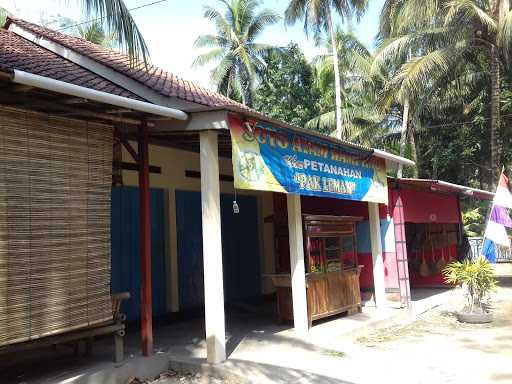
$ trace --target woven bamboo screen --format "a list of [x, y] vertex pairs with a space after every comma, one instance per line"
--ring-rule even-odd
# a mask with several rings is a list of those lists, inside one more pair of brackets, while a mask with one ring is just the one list
[[112, 319], [110, 292], [110, 201], [111, 195], [113, 130], [109, 127], [0, 107], [0, 346], [72, 330]]

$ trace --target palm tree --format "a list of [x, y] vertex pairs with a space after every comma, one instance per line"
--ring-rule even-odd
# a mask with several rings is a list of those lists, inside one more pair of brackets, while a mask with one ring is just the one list
[[331, 40], [332, 52], [335, 80], [336, 118], [336, 136], [341, 139], [342, 137], [342, 118], [341, 81], [339, 69], [337, 46], [335, 39], [335, 30], [333, 23], [332, 10], [338, 13], [343, 20], [351, 18], [354, 14], [359, 18], [367, 8], [368, 0], [291, 0], [285, 12], [285, 22], [289, 25], [293, 24], [300, 19], [304, 20], [304, 29], [307, 35], [311, 29], [316, 37], [320, 36], [322, 32], [326, 31], [329, 35]]
[[[352, 31], [344, 31], [338, 28], [335, 33], [336, 49], [338, 56], [338, 67], [340, 75], [340, 85], [341, 107], [339, 114], [342, 124], [341, 137], [364, 144], [376, 144], [381, 134], [383, 116], [376, 107], [376, 96], [381, 85], [379, 77], [371, 75], [371, 68], [373, 57], [367, 48], [357, 38]], [[322, 114], [307, 122], [306, 128], [313, 129], [339, 137], [336, 122], [336, 106], [331, 101], [335, 99], [333, 94], [335, 75], [332, 55], [328, 54], [319, 56], [314, 59], [316, 84], [320, 92], [320, 107]], [[331, 39], [321, 42], [326, 47], [328, 52], [332, 51]]]
[[[381, 12], [379, 33], [377, 37], [378, 42], [409, 33], [412, 33], [429, 22], [434, 17], [437, 10], [437, 1], [411, 0], [386, 0]], [[411, 155], [416, 164], [414, 168], [414, 177], [418, 177], [418, 159], [416, 155], [416, 143], [414, 126], [411, 124], [412, 120], [419, 121], [411, 116], [411, 111], [414, 111], [410, 104], [410, 96], [404, 94], [402, 99], [397, 100], [401, 105], [401, 123], [399, 147], [399, 153], [401, 157], [405, 156], [406, 147], [408, 143], [411, 150]], [[399, 163], [397, 171], [397, 177], [401, 179], [403, 172], [403, 165]], [[401, 57], [397, 60], [407, 61], [411, 59], [412, 53], [410, 49], [406, 57]], [[386, 96], [389, 103], [389, 88]], [[384, 104], [384, 109], [390, 105]], [[375, 60], [374, 64], [379, 62], [379, 60]]]
[[255, 79], [259, 76], [265, 66], [263, 55], [273, 48], [269, 45], [255, 42], [265, 28], [279, 21], [280, 16], [270, 9], [257, 10], [261, 3], [259, 0], [219, 0], [225, 5], [224, 14], [211, 6], [204, 6], [204, 17], [213, 21], [216, 28], [216, 35], [200, 35], [195, 42], [195, 48], [211, 48], [211, 50], [198, 56], [194, 61], [193, 66], [201, 66], [211, 62], [219, 62], [212, 74], [212, 79], [216, 84], [218, 91], [229, 97], [240, 94], [244, 105], [252, 106], [252, 91]]
[[[502, 67], [510, 61], [512, 46], [512, 16], [509, 0], [482, 1], [478, 0], [440, 0], [436, 1], [404, 0], [387, 0], [387, 15], [393, 15], [392, 20], [381, 24], [381, 28], [388, 32], [390, 37], [384, 40], [382, 46], [376, 56], [376, 64], [385, 65], [391, 62], [399, 63], [393, 80], [398, 100], [412, 99], [420, 96], [428, 88], [443, 88], [446, 83], [464, 75], [467, 63], [477, 63], [483, 61], [488, 63], [488, 76], [490, 95], [490, 137], [491, 167], [495, 173], [492, 183], [494, 183], [501, 168], [502, 153], [500, 135], [501, 124], [500, 109], [500, 82]], [[424, 4], [430, 4], [426, 11], [419, 12]], [[410, 58], [406, 58], [409, 52], [414, 53]]]

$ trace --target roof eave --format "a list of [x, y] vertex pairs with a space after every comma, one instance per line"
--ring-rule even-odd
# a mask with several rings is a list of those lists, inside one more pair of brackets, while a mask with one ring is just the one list
[[444, 192], [449, 193], [457, 194], [462, 196], [471, 197], [475, 197], [484, 200], [492, 200], [494, 197], [494, 193], [487, 191], [475, 188], [465, 186], [448, 182], [441, 180], [431, 179], [403, 178], [392, 178], [395, 182], [400, 184], [401, 180], [405, 185], [419, 185], [428, 186], [431, 190]]

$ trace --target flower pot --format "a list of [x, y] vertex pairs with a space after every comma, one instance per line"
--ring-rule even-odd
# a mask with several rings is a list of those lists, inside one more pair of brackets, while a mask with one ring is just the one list
[[457, 318], [458, 321], [466, 323], [478, 324], [489, 323], [493, 321], [493, 317], [492, 313], [488, 312], [466, 312], [462, 311], [460, 312], [456, 312], [455, 314]]

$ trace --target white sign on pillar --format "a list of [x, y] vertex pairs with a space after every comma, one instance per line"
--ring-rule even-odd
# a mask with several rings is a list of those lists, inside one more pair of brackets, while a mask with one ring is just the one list
[[205, 323], [207, 348], [207, 361], [213, 364], [223, 362], [226, 358], [224, 298], [222, 254], [221, 225], [219, 170], [218, 147], [218, 134], [214, 131], [201, 131], [200, 136], [200, 153], [201, 187], [202, 221], [203, 243], [204, 277]]
[[291, 194], [287, 194], [288, 225], [289, 229], [289, 246], [290, 250], [291, 282], [293, 308], [294, 328], [300, 334], [306, 334], [309, 328], [308, 323], [307, 307], [306, 286], [304, 258], [303, 239], [301, 208], [301, 201], [299, 195]]
[[386, 305], [385, 287], [384, 268], [383, 253], [382, 249], [380, 224], [379, 207], [378, 203], [368, 202], [371, 244], [373, 268], [374, 292], [376, 307], [385, 307]]

